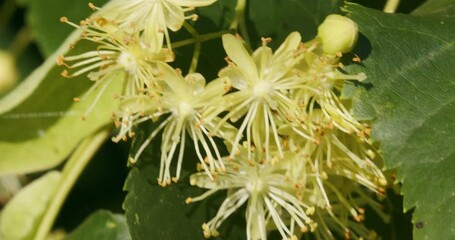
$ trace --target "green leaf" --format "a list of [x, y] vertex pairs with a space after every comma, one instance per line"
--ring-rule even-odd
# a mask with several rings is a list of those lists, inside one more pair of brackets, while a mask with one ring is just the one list
[[455, 17], [455, 0], [428, 0], [418, 8], [412, 12], [414, 15], [423, 16], [438, 16]]
[[222, 30], [226, 30], [229, 29], [231, 20], [234, 16], [235, 10], [234, 12], [235, 6], [237, 1], [223, 0], [219, 0], [209, 6], [197, 8], [196, 10], [199, 17], [197, 21], [193, 22], [195, 28], [203, 33], [207, 33], [214, 32]]
[[[215, 34], [215, 36], [209, 40], [202, 42], [200, 54], [198, 60], [197, 72], [205, 71], [204, 76], [208, 81], [217, 78], [218, 70], [226, 65], [226, 61], [224, 60], [225, 54], [221, 42], [221, 37], [223, 33], [228, 31], [230, 20], [234, 13], [234, 9], [236, 1], [224, 0], [219, 0], [209, 6], [197, 8], [195, 13], [199, 16], [197, 21], [187, 21], [187, 23], [193, 27], [199, 35], [210, 34]], [[170, 63], [171, 66], [182, 69], [184, 74], [186, 74], [192, 60], [193, 54], [194, 54], [195, 44], [191, 44], [183, 47], [172, 48], [176, 55], [176, 58], [174, 62]], [[181, 30], [175, 33], [171, 31], [171, 39], [173, 43], [194, 38], [184, 27]]]
[[17, 4], [21, 6], [25, 6], [24, 7], [28, 5], [30, 2], [30, 0], [16, 0]]
[[[30, 77], [29, 81], [37, 81], [35, 89], [29, 93], [28, 87], [15, 89], [11, 96], [18, 96], [22, 93], [31, 95], [19, 102], [10, 105], [5, 109], [14, 108], [0, 116], [0, 151], [2, 155], [2, 161], [0, 161], [0, 174], [9, 173], [25, 173], [48, 169], [57, 165], [64, 160], [84, 137], [88, 136], [100, 128], [111, 123], [110, 114], [116, 108], [117, 102], [113, 100], [113, 96], [119, 93], [124, 79], [122, 74], [115, 75], [111, 83], [97, 103], [94, 111], [90, 113], [86, 121], [82, 121], [81, 117], [93, 102], [101, 88], [97, 89], [79, 103], [74, 103], [72, 99], [80, 96], [94, 83], [83, 76], [70, 79], [65, 78], [59, 75], [63, 68], [59, 66], [50, 67], [50, 63], [46, 62], [43, 66], [44, 70], [38, 69], [39, 75], [36, 80]], [[69, 53], [74, 54], [92, 46], [80, 42], [76, 48]], [[14, 98], [7, 98], [2, 101], [10, 100]]]
[[57, 51], [53, 55], [48, 57], [46, 61], [39, 67], [32, 72], [21, 84], [17, 86], [10, 92], [6, 95], [0, 98], [0, 115], [11, 110], [22, 102], [30, 96], [47, 76], [54, 78], [60, 78], [61, 67], [56, 66], [56, 60], [59, 55], [63, 55], [68, 51], [70, 44], [74, 43], [80, 36], [80, 31], [74, 31], [61, 45]]
[[[42, 0], [38, 1], [28, 1], [29, 12], [28, 13], [28, 22], [33, 35], [43, 55], [48, 56], [56, 50], [60, 46], [63, 40], [75, 29], [67, 24], [61, 23], [59, 19], [63, 16], [65, 16], [73, 22], [77, 23], [90, 15], [92, 11], [88, 6], [89, 1], [71, 0], [67, 0], [63, 1], [59, 0]], [[106, 0], [90, 0], [96, 5], [100, 6], [106, 2]]]
[[368, 91], [357, 91], [358, 98], [355, 104], [356, 114], [362, 118], [375, 118], [373, 129], [373, 138], [381, 142], [386, 168], [398, 168], [398, 181], [402, 182], [402, 193], [404, 197], [404, 209], [409, 210], [415, 206], [413, 217], [415, 239], [455, 239], [455, 192], [453, 185], [455, 178], [455, 96], [455, 19], [436, 17], [420, 17], [397, 14], [388, 14], [354, 5], [349, 3], [347, 10], [358, 24], [363, 37], [360, 40], [358, 49], [353, 51], [360, 55], [363, 61], [360, 65], [351, 68], [350, 72], [362, 71], [368, 76]]
[[31, 183], [20, 191], [4, 208], [0, 216], [0, 239], [7, 240], [28, 240], [33, 238], [37, 226], [48, 206], [49, 202], [58, 186], [61, 178], [60, 172], [52, 171]]
[[77, 228], [70, 234], [64, 240], [78, 240], [82, 239], [87, 240], [130, 240], [131, 238], [128, 231], [124, 216], [120, 214], [114, 214], [108, 211], [104, 210], [100, 210], [90, 215], [78, 228]]
[[300, 32], [304, 41], [312, 39], [317, 35], [317, 28], [327, 15], [340, 12], [340, 8], [343, 4], [343, 0], [288, 0], [284, 3], [278, 0], [250, 0], [247, 5], [247, 22], [251, 36], [251, 43], [254, 48], [259, 46], [261, 42], [261, 37], [271, 37], [274, 41], [270, 44], [274, 49], [282, 43], [289, 33], [296, 31]]
[[[125, 184], [125, 190], [128, 192], [124, 203], [127, 222], [132, 239], [137, 240], [148, 239], [151, 235], [156, 239], [177, 239], [196, 240], [203, 239], [202, 224], [208, 221], [215, 216], [217, 210], [221, 203], [219, 196], [214, 196], [205, 201], [192, 203], [188, 205], [185, 201], [187, 197], [194, 197], [200, 195], [205, 191], [189, 185], [189, 175], [196, 171], [195, 167], [198, 160], [195, 154], [190, 154], [186, 153], [184, 163], [184, 169], [182, 169], [182, 176], [178, 183], [173, 184], [164, 188], [157, 184], [157, 179], [159, 171], [159, 141], [155, 141], [151, 147], [146, 152], [142, 154], [136, 165], [132, 167]], [[245, 233], [243, 227], [231, 224], [235, 221], [228, 221], [228, 226], [223, 226], [220, 232], [223, 239], [241, 239], [245, 238]], [[137, 139], [143, 139], [148, 131], [138, 131]], [[131, 149], [136, 149], [141, 145], [141, 141], [135, 140]], [[240, 225], [245, 225], [244, 220], [240, 220]], [[176, 172], [174, 167], [170, 172]]]

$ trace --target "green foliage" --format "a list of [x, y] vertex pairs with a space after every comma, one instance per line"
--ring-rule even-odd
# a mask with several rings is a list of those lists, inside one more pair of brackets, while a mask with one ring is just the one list
[[[115, 83], [108, 88], [102, 98], [98, 101], [96, 110], [90, 114], [86, 121], [82, 121], [81, 117], [85, 111], [93, 102], [99, 89], [96, 90], [80, 103], [74, 103], [71, 99], [82, 96], [92, 84], [85, 76], [68, 79], [60, 75], [64, 68], [55, 64], [57, 56], [68, 52], [74, 54], [79, 53], [94, 46], [84, 42], [79, 43], [75, 49], [68, 51], [70, 47], [79, 37], [80, 33], [75, 31], [62, 43], [67, 34], [73, 31], [72, 27], [59, 21], [57, 15], [61, 16], [66, 13], [57, 9], [64, 9], [72, 17], [82, 19], [88, 15], [90, 11], [81, 11], [76, 8], [66, 8], [53, 2], [66, 5], [69, 3], [58, 1], [51, 1], [47, 3], [32, 1], [30, 5], [29, 19], [38, 42], [47, 54], [57, 50], [19, 86], [0, 100], [0, 124], [4, 127], [0, 128], [0, 150], [4, 159], [0, 163], [0, 173], [28, 173], [47, 169], [56, 166], [64, 160], [84, 137], [88, 136], [110, 122], [109, 115], [118, 103], [112, 101], [114, 94], [118, 93], [122, 85], [122, 76], [116, 76]], [[49, 12], [49, 6], [56, 7], [53, 11]], [[74, 5], [81, 5], [81, 2], [70, 2]], [[86, 4], [84, 8], [91, 10]]]
[[75, 32], [69, 36], [61, 45], [54, 55], [50, 57], [36, 69], [18, 86], [12, 91], [0, 99], [0, 114], [10, 111], [30, 96], [46, 78], [49, 79], [61, 79], [60, 75], [62, 68], [55, 65], [57, 56], [66, 53], [71, 43], [75, 42], [79, 37], [80, 33]]
[[[29, 11], [27, 20], [28, 20], [31, 27], [32, 33], [38, 44], [43, 55], [50, 56], [61, 44], [64, 39], [73, 31], [72, 27], [60, 22], [59, 19], [64, 15], [74, 22], [78, 22], [84, 19], [93, 12], [88, 6], [89, 1], [71, 1], [49, 0], [41, 0], [39, 1], [27, 1]], [[106, 2], [106, 0], [94, 0], [93, 3], [100, 6]]]
[[428, 1], [421, 5], [420, 7], [413, 11], [412, 15], [425, 16], [438, 16], [451, 17], [455, 17], [455, 1], [453, 0], [428, 0]]
[[[157, 162], [159, 155], [144, 154], [144, 156], [139, 160], [140, 164], [132, 168], [125, 184], [125, 189], [128, 193], [124, 203], [125, 212], [132, 239], [146, 239], [150, 236], [154, 236], [157, 239], [186, 239], [190, 240], [203, 238], [202, 228], [202, 224], [208, 220], [212, 215], [216, 213], [217, 207], [221, 202], [214, 196], [215, 201], [200, 203], [195, 203], [189, 205], [185, 203], [185, 198], [197, 196], [203, 193], [200, 189], [196, 189], [189, 184], [188, 176], [196, 169], [182, 171], [183, 176], [179, 182], [168, 187], [164, 188], [158, 185], [156, 178], [159, 168]], [[240, 239], [244, 238], [244, 228], [233, 223], [229, 228], [222, 232], [223, 239]], [[244, 225], [244, 220], [240, 220], [237, 224]], [[196, 160], [197, 156], [192, 156], [193, 159], [186, 160]]]
[[128, 240], [132, 238], [129, 235], [128, 229], [125, 221], [125, 217], [121, 214], [114, 214], [108, 211], [104, 210], [99, 210], [87, 218], [82, 224], [64, 239], [67, 240], [78, 240], [82, 239], [89, 240]]
[[0, 217], [0, 238], [4, 240], [32, 240], [37, 229], [38, 224], [43, 216], [60, 182], [61, 176], [60, 172], [52, 171], [28, 185], [9, 202], [2, 211]]
[[[81, 118], [85, 111], [93, 102], [99, 89], [88, 96], [79, 103], [74, 103], [72, 99], [81, 95], [92, 83], [83, 77], [67, 79], [60, 76], [61, 67], [56, 66], [44, 78], [33, 94], [12, 110], [4, 114], [0, 119], [0, 123], [3, 127], [0, 131], [0, 149], [3, 159], [0, 163], [0, 173], [25, 173], [48, 169], [59, 164], [68, 156], [81, 140], [111, 122], [109, 115], [117, 103], [112, 100], [114, 95], [119, 92], [123, 79], [122, 75], [116, 75], [114, 80], [97, 104], [97, 109], [91, 113], [84, 122]], [[18, 89], [13, 94], [19, 94], [22, 89]]]
[[271, 37], [274, 41], [269, 45], [273, 48], [278, 47], [288, 34], [294, 31], [299, 31], [302, 35], [303, 40], [306, 41], [314, 38], [317, 33], [317, 26], [324, 20], [327, 15], [340, 12], [340, 8], [343, 4], [343, 0], [328, 0], [324, 1], [300, 0], [288, 0], [285, 4], [278, 0], [254, 0], [248, 1], [247, 10], [247, 21], [251, 36], [251, 43], [254, 49], [259, 46], [261, 42], [261, 37]]
[[364, 36], [357, 52], [365, 60], [351, 71], [362, 70], [368, 76], [369, 90], [360, 93], [355, 108], [359, 117], [375, 119], [373, 127], [373, 138], [380, 142], [387, 168], [398, 168], [398, 181], [403, 182], [402, 193], [404, 197], [404, 209], [409, 210], [416, 206], [413, 216], [415, 239], [452, 239], [455, 235], [455, 213], [455, 194], [453, 188], [455, 165], [455, 134], [455, 127], [453, 123], [455, 119], [455, 67], [455, 22], [453, 18], [435, 17], [417, 17], [405, 15], [391, 15], [354, 5], [348, 5], [347, 10], [352, 18], [359, 24], [360, 31]]

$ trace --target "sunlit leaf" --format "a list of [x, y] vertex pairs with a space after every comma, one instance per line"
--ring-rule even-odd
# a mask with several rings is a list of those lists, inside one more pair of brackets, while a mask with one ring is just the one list
[[7, 240], [31, 240], [36, 232], [38, 224], [47, 208], [60, 182], [61, 176], [60, 172], [52, 171], [31, 183], [22, 189], [5, 207], [2, 211], [0, 217], [0, 239]]
[[[114, 100], [114, 96], [119, 94], [123, 85], [124, 78], [122, 74], [114, 74], [112, 82], [97, 103], [94, 110], [84, 122], [81, 117], [93, 102], [101, 87], [85, 98], [79, 103], [74, 103], [73, 98], [81, 96], [93, 83], [84, 76], [68, 79], [61, 76], [62, 67], [53, 65], [47, 62], [41, 67], [46, 70], [28, 81], [36, 81], [37, 85], [30, 95], [11, 109], [0, 116], [0, 151], [2, 155], [2, 161], [0, 161], [0, 173], [27, 173], [47, 169], [61, 163], [72, 151], [82, 139], [102, 127], [113, 122], [110, 118], [112, 111], [116, 109], [117, 101]], [[16, 89], [12, 94], [18, 96], [22, 93], [27, 96], [28, 87]], [[90, 47], [81, 42], [74, 51]], [[8, 101], [8, 98], [2, 100]]]
[[386, 168], [398, 168], [398, 181], [402, 182], [402, 193], [404, 197], [404, 210], [415, 208], [413, 218], [415, 239], [453, 239], [455, 235], [455, 194], [453, 186], [455, 179], [455, 117], [455, 46], [455, 19], [439, 17], [420, 17], [398, 14], [388, 14], [349, 4], [347, 10], [352, 18], [356, 21], [363, 36], [360, 41], [358, 49], [354, 50], [364, 61], [350, 71], [363, 71], [368, 77], [367, 91], [356, 92], [358, 99], [355, 105], [357, 117], [375, 119], [373, 127], [373, 138], [381, 143]]

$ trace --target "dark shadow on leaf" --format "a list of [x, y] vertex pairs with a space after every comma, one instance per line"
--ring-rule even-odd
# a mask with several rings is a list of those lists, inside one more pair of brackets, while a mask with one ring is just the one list
[[357, 43], [355, 47], [351, 52], [344, 54], [343, 55], [341, 59], [342, 62], [347, 65], [350, 64], [355, 64], [364, 67], [363, 61], [367, 60], [370, 55], [372, 51], [372, 46], [370, 41], [364, 34], [360, 33], [359, 34]]

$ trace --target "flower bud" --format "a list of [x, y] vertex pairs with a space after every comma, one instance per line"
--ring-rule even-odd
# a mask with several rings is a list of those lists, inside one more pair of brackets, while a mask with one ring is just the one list
[[0, 93], [6, 92], [8, 90], [13, 86], [15, 85], [17, 81], [18, 75], [15, 64], [15, 61], [13, 57], [8, 53], [0, 50]]
[[332, 14], [327, 16], [323, 23], [319, 26], [318, 31], [318, 37], [322, 42], [322, 47], [324, 52], [330, 54], [335, 54], [339, 52], [344, 53], [351, 51], [355, 45], [357, 41], [358, 37], [358, 27], [356, 23], [350, 19], [346, 17], [336, 14]]

